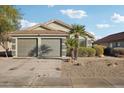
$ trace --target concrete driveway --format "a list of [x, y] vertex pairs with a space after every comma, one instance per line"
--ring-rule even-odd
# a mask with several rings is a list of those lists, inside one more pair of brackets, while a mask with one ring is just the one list
[[[42, 81], [43, 83], [45, 79], [49, 77], [50, 78], [57, 78], [61, 77], [61, 71], [58, 70], [61, 68], [61, 60], [40, 59], [41, 60], [33, 58], [31, 59], [14, 59], [10, 58], [4, 59], [6, 58], [1, 58], [0, 61], [0, 87], [33, 87], [33, 85], [37, 85], [37, 81], [41, 78], [44, 80]], [[42, 83], [40, 86], [43, 85]]]
[[[55, 88], [60, 87], [60, 88], [69, 87], [67, 88], [76, 87], [80, 87], [78, 88], [87, 87], [124, 87], [124, 78], [120, 77], [122, 78], [115, 77], [117, 78], [101, 78], [87, 77], [81, 76], [84, 74], [80, 74], [83, 72], [80, 70], [81, 66], [77, 67], [72, 64], [68, 63], [64, 63], [60, 60], [54, 59], [38, 59], [34, 58], [26, 59], [22, 59], [4, 58], [0, 58], [0, 87], [40, 87], [38, 88], [45, 87], [51, 87]], [[71, 70], [70, 68], [69, 66], [71, 66]]]

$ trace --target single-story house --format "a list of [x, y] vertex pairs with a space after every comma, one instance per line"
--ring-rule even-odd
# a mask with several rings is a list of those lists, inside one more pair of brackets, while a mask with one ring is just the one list
[[[66, 56], [66, 50], [65, 41], [68, 36], [69, 36], [68, 33], [72, 28], [72, 26], [63, 22], [59, 20], [51, 20], [45, 23], [38, 24], [33, 26], [19, 31], [15, 31], [10, 34], [12, 38], [12, 53], [14, 57], [36, 57], [40, 55], [44, 57], [61, 57]], [[86, 38], [81, 38], [82, 42], [85, 42], [86, 46], [91, 46], [94, 38], [90, 38], [88, 36], [86, 40]], [[91, 37], [93, 37], [93, 35], [87, 32]]]
[[124, 32], [120, 32], [120, 33], [113, 34], [105, 37], [96, 41], [95, 40], [95, 44], [99, 44], [103, 45], [107, 47], [113, 48], [118, 47], [124, 47]]

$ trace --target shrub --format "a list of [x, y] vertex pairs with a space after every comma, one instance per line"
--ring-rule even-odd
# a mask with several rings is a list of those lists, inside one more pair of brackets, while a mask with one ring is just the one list
[[114, 48], [112, 53], [113, 53], [114, 56], [124, 55], [124, 48]]
[[92, 57], [96, 55], [96, 50], [93, 48], [87, 48], [89, 58], [90, 57]]
[[78, 50], [78, 56], [81, 57], [87, 57], [88, 56], [88, 52], [86, 48], [87, 47], [80, 47]]
[[102, 56], [104, 53], [104, 47], [101, 45], [94, 45], [93, 47], [96, 51], [96, 56]]
[[95, 56], [96, 52], [95, 49], [88, 47], [80, 47], [78, 51], [78, 56], [83, 57], [90, 57]]

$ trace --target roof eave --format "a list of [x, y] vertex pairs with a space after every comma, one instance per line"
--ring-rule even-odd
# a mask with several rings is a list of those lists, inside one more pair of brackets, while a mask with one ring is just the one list
[[68, 34], [9, 34], [12, 36], [21, 36], [19, 35], [24, 36], [68, 36]]

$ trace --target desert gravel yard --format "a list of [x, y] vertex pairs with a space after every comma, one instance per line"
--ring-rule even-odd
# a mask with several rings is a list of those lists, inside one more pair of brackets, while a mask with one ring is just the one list
[[78, 62], [81, 64], [79, 66], [72, 64], [74, 63], [66, 62], [61, 61], [63, 60], [55, 59], [44, 59], [30, 58], [24, 59], [4, 58], [0, 58], [0, 87], [36, 87], [40, 88], [45, 87], [51, 87], [55, 88], [60, 87], [60, 88], [69, 87], [69, 88], [73, 87], [77, 87], [81, 88], [86, 87], [96, 87], [94, 88], [101, 87], [108, 87], [106, 88], [113, 87], [124, 87], [124, 58], [105, 57], [101, 58], [93, 57], [87, 57], [85, 58], [78, 58]]

